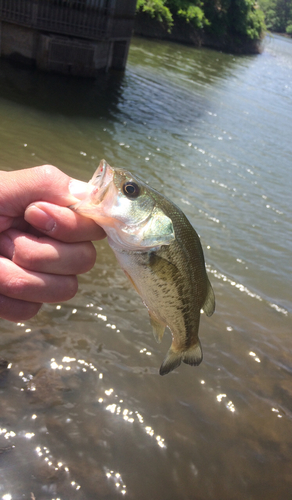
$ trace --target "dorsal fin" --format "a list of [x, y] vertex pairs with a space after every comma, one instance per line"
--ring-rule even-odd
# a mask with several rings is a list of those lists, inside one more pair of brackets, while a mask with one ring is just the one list
[[210, 282], [208, 278], [207, 279], [207, 293], [206, 298], [204, 304], [202, 308], [205, 313], [208, 317], [212, 315], [214, 313], [215, 309], [215, 297], [213, 289]]

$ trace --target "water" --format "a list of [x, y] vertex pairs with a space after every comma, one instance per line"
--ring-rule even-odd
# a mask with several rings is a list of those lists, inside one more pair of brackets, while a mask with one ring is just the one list
[[35, 499], [89, 500], [104, 499], [230, 500], [290, 498], [292, 485], [292, 430], [291, 307], [292, 286], [291, 189], [292, 41], [271, 36], [266, 42], [262, 56], [240, 57], [168, 43], [134, 38], [125, 75], [102, 76], [97, 82], [75, 81], [14, 67], [1, 60], [0, 71], [0, 136], [1, 166], [7, 170], [51, 162], [70, 175], [88, 181], [101, 158], [116, 166], [127, 166], [177, 203], [185, 212], [200, 235], [217, 301], [216, 314], [211, 318], [202, 317], [200, 332], [205, 361], [196, 369], [182, 364], [174, 373], [160, 378], [157, 372], [171, 341], [168, 332], [160, 346], [153, 339], [146, 309], [123, 275], [105, 241], [97, 243], [98, 258], [94, 270], [81, 277], [78, 295], [68, 303], [44, 306], [36, 318], [18, 326], [1, 320], [0, 356], [12, 364], [8, 374], [0, 379], [0, 499]]

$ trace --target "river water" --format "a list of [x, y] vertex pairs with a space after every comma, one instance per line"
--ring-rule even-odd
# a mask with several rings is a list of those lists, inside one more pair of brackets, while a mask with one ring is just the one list
[[169, 43], [134, 38], [125, 74], [102, 75], [97, 81], [74, 80], [15, 67], [2, 60], [0, 66], [0, 153], [2, 169], [10, 170], [51, 162], [70, 175], [88, 181], [102, 157], [114, 166], [126, 166], [181, 206], [200, 235], [217, 304], [216, 313], [210, 318], [202, 317], [200, 333], [204, 355], [203, 363], [195, 368], [184, 365], [163, 378], [157, 371], [172, 340], [168, 332], [159, 346], [153, 339], [146, 309], [117, 264], [105, 240], [97, 243], [98, 258], [94, 270], [81, 277], [78, 295], [68, 303], [45, 305], [35, 319], [17, 325], [1, 320], [0, 356], [9, 362], [10, 370], [0, 378], [0, 498], [4, 500], [91, 500], [100, 499], [231, 500], [291, 498], [292, 484], [292, 275], [291, 164], [292, 160], [292, 40], [269, 36], [261, 56], [236, 56]]

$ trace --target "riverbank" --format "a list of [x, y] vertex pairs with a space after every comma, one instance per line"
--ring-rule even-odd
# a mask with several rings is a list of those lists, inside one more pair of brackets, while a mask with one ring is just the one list
[[174, 24], [170, 33], [167, 26], [143, 12], [137, 12], [135, 16], [134, 31], [134, 35], [150, 38], [154, 38], [178, 42], [180, 43], [193, 45], [197, 47], [203, 46], [230, 53], [241, 54], [257, 54], [261, 52], [262, 40], [251, 40], [246, 37], [236, 34], [233, 36], [226, 34], [220, 37], [208, 34], [202, 30], [196, 30], [192, 25], [181, 18], [174, 16]]

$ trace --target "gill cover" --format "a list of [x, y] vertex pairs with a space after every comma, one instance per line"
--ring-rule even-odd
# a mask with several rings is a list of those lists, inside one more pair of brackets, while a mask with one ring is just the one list
[[131, 239], [134, 237], [139, 238], [139, 247], [145, 248], [158, 247], [162, 245], [169, 245], [175, 239], [175, 235], [172, 220], [159, 208], [155, 206], [147, 220], [137, 232], [137, 225], [127, 225], [122, 228], [122, 232], [126, 234]]

